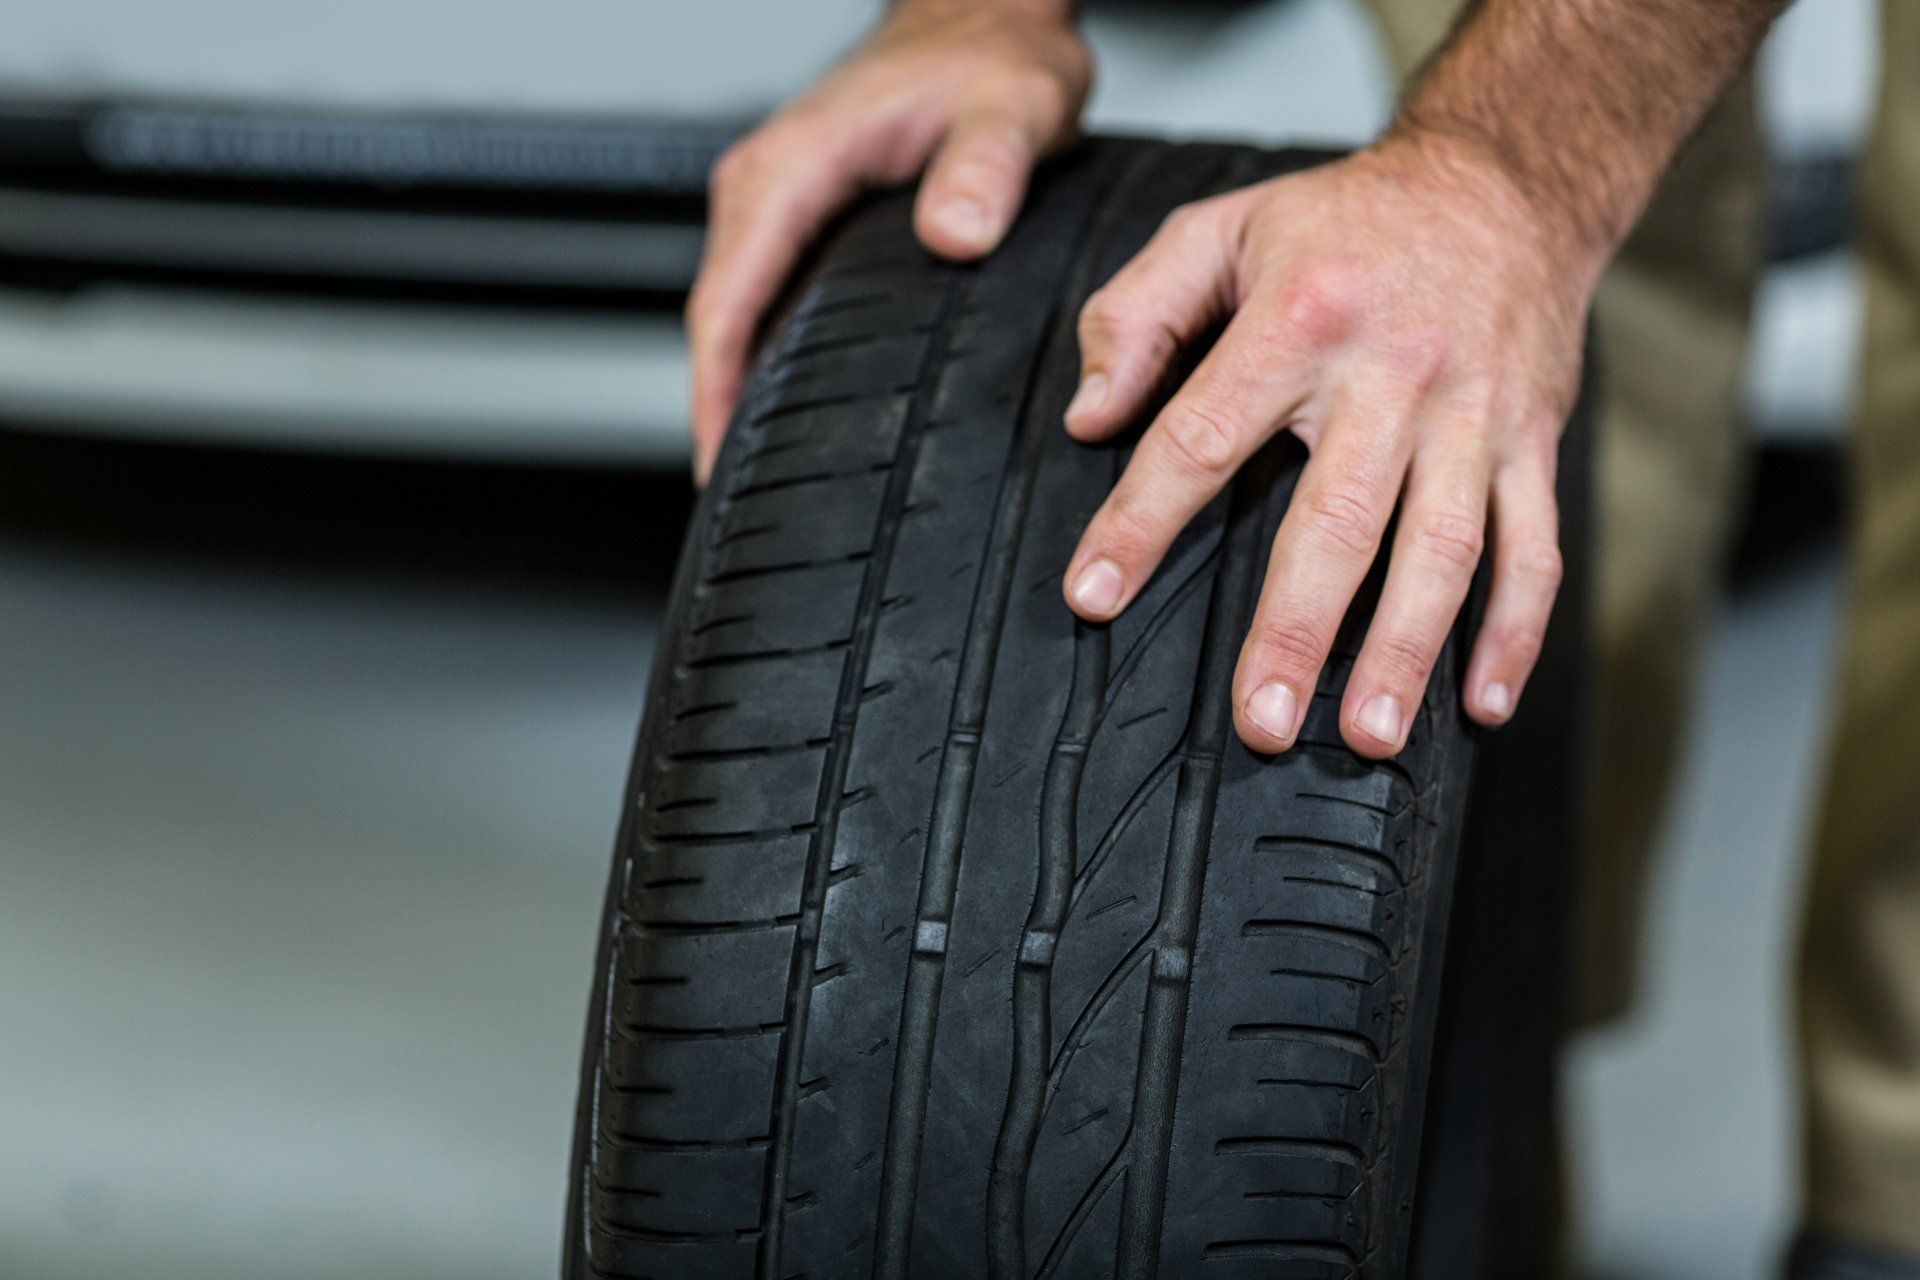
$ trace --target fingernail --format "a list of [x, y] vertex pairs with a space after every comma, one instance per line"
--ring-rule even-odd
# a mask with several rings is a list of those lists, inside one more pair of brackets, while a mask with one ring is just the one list
[[1397, 746], [1402, 733], [1402, 714], [1399, 702], [1392, 695], [1378, 694], [1364, 703], [1356, 719], [1359, 728], [1384, 743]]
[[1083, 378], [1065, 411], [1065, 416], [1070, 419], [1097, 411], [1106, 401], [1110, 382], [1104, 373], [1093, 372]]
[[1513, 709], [1513, 694], [1505, 683], [1495, 682], [1485, 686], [1482, 695], [1483, 707], [1486, 713], [1503, 722], [1511, 716]]
[[947, 200], [939, 206], [938, 219], [943, 227], [955, 237], [971, 245], [984, 248], [991, 242], [994, 233], [984, 206], [972, 198], [956, 197]]
[[1118, 568], [1107, 559], [1096, 559], [1085, 566], [1074, 579], [1071, 590], [1074, 603], [1087, 613], [1100, 617], [1107, 617], [1119, 608], [1124, 588], [1124, 579]]
[[1262, 729], [1283, 741], [1290, 741], [1297, 731], [1298, 700], [1289, 686], [1278, 682], [1270, 682], [1258, 688], [1248, 699], [1245, 710], [1248, 719]]

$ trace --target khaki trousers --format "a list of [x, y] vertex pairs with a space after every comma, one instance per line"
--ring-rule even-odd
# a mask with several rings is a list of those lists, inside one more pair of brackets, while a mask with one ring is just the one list
[[[1805, 1093], [1806, 1225], [1844, 1241], [1920, 1254], [1920, 0], [1883, 0], [1883, 76], [1877, 120], [1866, 157], [1861, 239], [1868, 291], [1861, 406], [1854, 432], [1850, 586], [1839, 716], [1813, 862], [1799, 972], [1799, 1043]], [[1738, 392], [1761, 248], [1765, 172], [1751, 81], [1739, 83], [1685, 148], [1595, 297], [1602, 363], [1596, 530], [1594, 769], [1575, 946], [1577, 1017], [1591, 1023], [1624, 1011], [1635, 989], [1649, 852], [1663, 813], [1703, 630], [1739, 494]], [[1458, 0], [1369, 0], [1390, 53], [1403, 73], [1417, 66], [1445, 35]]]
[[1849, 594], [1838, 719], [1811, 877], [1799, 972], [1800, 1051], [1805, 1097], [1808, 1214], [1811, 1225], [1836, 1237], [1920, 1255], [1920, 2], [1883, 0], [1882, 87], [1867, 153], [1859, 236], [1868, 294], [1860, 403], [1853, 443]]

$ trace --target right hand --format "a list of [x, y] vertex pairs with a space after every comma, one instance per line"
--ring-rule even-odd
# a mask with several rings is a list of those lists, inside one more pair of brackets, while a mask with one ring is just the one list
[[707, 243], [686, 312], [693, 374], [692, 423], [695, 482], [705, 484], [741, 386], [758, 326], [804, 249], [832, 217], [866, 189], [904, 184], [924, 170], [913, 214], [916, 234], [931, 252], [959, 261], [983, 257], [1001, 241], [1018, 210], [1034, 165], [1072, 140], [1091, 81], [1091, 55], [1064, 15], [1035, 0], [903, 0], [862, 44], [812, 88], [727, 151], [713, 170]]

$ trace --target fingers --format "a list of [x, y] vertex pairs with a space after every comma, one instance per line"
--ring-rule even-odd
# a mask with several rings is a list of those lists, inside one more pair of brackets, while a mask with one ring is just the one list
[[1402, 412], [1350, 412], [1330, 421], [1299, 482], [1275, 541], [1261, 595], [1234, 677], [1235, 724], [1242, 739], [1255, 750], [1274, 753], [1295, 742], [1321, 670], [1353, 596], [1376, 557], [1406, 463]]
[[[765, 313], [809, 243], [835, 214], [869, 185], [897, 182], [918, 168], [934, 138], [904, 131], [907, 163], [876, 138], [814, 115], [787, 117], [760, 130], [723, 157], [712, 181], [707, 244], [687, 312], [693, 385], [692, 420], [696, 482], [705, 482], [742, 383], [754, 338]], [[985, 109], [961, 113], [939, 142], [915, 205], [916, 232], [932, 251], [957, 259], [978, 258], [999, 243], [1018, 212], [1033, 165], [1062, 132], [1058, 104], [1041, 93], [1027, 92]], [[832, 146], [835, 139], [853, 138], [858, 145]]]
[[1492, 586], [1469, 665], [1464, 696], [1468, 714], [1480, 724], [1496, 726], [1509, 720], [1538, 657], [1562, 576], [1554, 482], [1554, 456], [1550, 445], [1529, 459], [1512, 461], [1495, 475], [1492, 496], [1494, 541]]
[[1404, 494], [1387, 577], [1361, 651], [1348, 678], [1340, 716], [1342, 737], [1358, 755], [1378, 759], [1395, 754], [1405, 745], [1414, 712], [1421, 704], [1429, 677], [1466, 597], [1481, 557], [1487, 518], [1489, 463], [1482, 435], [1470, 424], [1422, 450], [1413, 461]]
[[916, 199], [914, 222], [916, 233], [928, 249], [944, 257], [964, 261], [982, 257], [998, 245], [1011, 225], [1022, 202], [1030, 176], [1052, 127], [1043, 132], [1038, 121], [995, 110], [957, 119], [935, 151]]
[[705, 484], [740, 387], [755, 333], [766, 311], [808, 242], [861, 186], [861, 175], [848, 165], [826, 162], [816, 153], [792, 145], [770, 128], [730, 151], [715, 169], [711, 193], [708, 236], [699, 273], [689, 298], [687, 320], [692, 376], [692, 428], [696, 482]]
[[1083, 377], [1066, 413], [1067, 431], [1084, 442], [1108, 437], [1134, 418], [1179, 349], [1230, 309], [1230, 224], [1214, 208], [1204, 204], [1177, 209], [1162, 225], [1147, 245], [1104, 286], [1089, 297], [1078, 318]]
[[1091, 621], [1105, 621], [1123, 610], [1140, 590], [1182, 529], [1222, 489], [1238, 469], [1299, 407], [1297, 371], [1273, 359], [1274, 344], [1263, 335], [1261, 318], [1247, 311], [1231, 324], [1217, 345], [1142, 436], [1120, 480], [1090, 522], [1068, 567], [1064, 591], [1074, 612]]

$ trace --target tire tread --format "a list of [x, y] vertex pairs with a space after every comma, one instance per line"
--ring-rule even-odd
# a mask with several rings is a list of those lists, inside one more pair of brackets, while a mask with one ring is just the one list
[[1299, 750], [1264, 761], [1233, 739], [1227, 689], [1262, 567], [1302, 458], [1297, 445], [1276, 441], [1182, 536], [1130, 612], [1104, 628], [1073, 622], [1056, 597], [1061, 565], [1127, 452], [1067, 445], [1056, 426], [1075, 377], [1077, 308], [1177, 204], [1307, 163], [1300, 155], [1100, 139], [1042, 176], [1014, 236], [980, 268], [939, 265], [912, 248], [908, 199], [885, 198], [851, 216], [808, 272], [757, 367], [684, 555], [616, 853], [587, 1043], [567, 1267], [569, 1277], [787, 1280], [1189, 1276], [1371, 1277], [1399, 1275], [1469, 737], [1455, 710], [1460, 645], [1452, 643], [1400, 762], [1358, 761], [1339, 743], [1336, 703], [1371, 601], [1362, 595], [1308, 713]]

